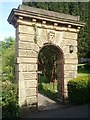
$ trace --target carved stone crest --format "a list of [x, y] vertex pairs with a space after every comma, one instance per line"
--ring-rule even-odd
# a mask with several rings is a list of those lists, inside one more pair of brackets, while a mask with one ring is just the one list
[[55, 33], [56, 32], [50, 31], [48, 33], [48, 42], [51, 42], [55, 37]]

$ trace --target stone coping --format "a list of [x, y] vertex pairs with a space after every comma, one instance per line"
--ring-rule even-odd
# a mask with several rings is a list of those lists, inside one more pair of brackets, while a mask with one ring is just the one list
[[42, 9], [31, 7], [23, 5], [19, 5], [18, 9], [14, 9], [16, 8], [12, 9], [12, 10], [8, 18], [8, 22], [13, 25], [14, 25], [16, 20], [20, 15], [20, 17], [36, 19], [44, 21], [50, 21], [56, 23], [69, 24], [67, 25], [79, 26], [81, 27], [85, 25], [86, 24], [81, 21], [80, 20], [79, 22], [80, 18], [79, 16], [74, 16], [66, 14], [55, 12]]

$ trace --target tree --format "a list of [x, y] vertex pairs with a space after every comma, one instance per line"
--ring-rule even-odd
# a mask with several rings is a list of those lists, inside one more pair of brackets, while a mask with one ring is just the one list
[[15, 46], [15, 40], [14, 39], [10, 37], [11, 38], [6, 38], [5, 41], [2, 42], [2, 80], [11, 80], [12, 81], [15, 77], [15, 65], [14, 61], [15, 55], [15, 49], [14, 44]]

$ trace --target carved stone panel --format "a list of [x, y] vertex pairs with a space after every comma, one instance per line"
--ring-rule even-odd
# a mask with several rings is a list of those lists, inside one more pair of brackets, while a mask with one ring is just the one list
[[48, 31], [48, 41], [49, 43], [54, 41], [55, 37], [55, 32], [53, 31]]

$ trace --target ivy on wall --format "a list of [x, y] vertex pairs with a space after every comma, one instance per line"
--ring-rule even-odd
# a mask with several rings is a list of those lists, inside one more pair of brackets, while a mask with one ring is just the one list
[[34, 41], [36, 45], [37, 43], [37, 25], [35, 24], [33, 24], [33, 28], [35, 33], [34, 36]]

